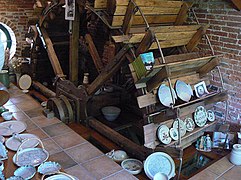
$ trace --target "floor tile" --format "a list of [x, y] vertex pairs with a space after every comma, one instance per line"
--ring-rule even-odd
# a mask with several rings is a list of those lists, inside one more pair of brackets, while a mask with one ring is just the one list
[[42, 140], [48, 138], [49, 138], [46, 133], [39, 128], [35, 128], [37, 129], [26, 130], [27, 133], [34, 134]]
[[76, 133], [72, 131], [66, 133], [62, 132], [59, 136], [55, 137], [53, 137], [53, 139], [58, 145], [64, 149], [70, 148], [74, 146], [76, 146], [85, 142], [87, 142], [86, 140]]
[[15, 105], [17, 106], [17, 107], [23, 111], [28, 111], [34, 109], [42, 107], [41, 106], [39, 103], [34, 100], [28, 100], [30, 101], [21, 102]]
[[223, 175], [220, 177], [227, 179], [228, 180], [232, 180], [230, 179], [236, 180], [241, 179], [240, 172], [241, 174], [241, 166], [234, 166], [233, 168], [228, 171]]
[[42, 128], [48, 135], [52, 137], [64, 134], [68, 132], [72, 131], [69, 127], [64, 124], [64, 123], [61, 122], [59, 123], [48, 126]]
[[213, 180], [215, 179], [219, 176], [210, 171], [206, 169], [202, 171], [197, 174], [189, 179], [190, 180], [204, 180], [202, 179]]
[[61, 151], [63, 150], [50, 138], [49, 138], [42, 140], [43, 143], [45, 148], [49, 153], [50, 155]]
[[29, 119], [28, 116], [26, 116], [23, 112], [19, 111], [20, 112], [14, 112], [13, 114], [16, 120], [24, 120]]
[[55, 118], [48, 118], [43, 115], [39, 115], [41, 116], [38, 116], [30, 119], [33, 121], [40, 127], [45, 127], [53, 124], [60, 123], [60, 120], [54, 117]]
[[96, 178], [91, 174], [83, 167], [80, 165], [76, 165], [76, 166], [66, 169], [65, 172], [71, 175], [73, 175], [80, 179], [81, 180], [95, 180]]
[[26, 111], [25, 112], [29, 118], [37, 117], [38, 116], [43, 115], [43, 109], [44, 108], [41, 107], [37, 108]]
[[138, 180], [138, 178], [137, 178], [131, 174], [130, 174], [124, 170], [123, 170], [119, 172], [109, 176], [105, 178], [102, 179], [105, 180], [125, 180], [123, 179], [130, 180]]
[[33, 123], [30, 119], [26, 119], [22, 120], [18, 120], [24, 122], [27, 126], [26, 130], [30, 130], [29, 131], [33, 129], [36, 129], [37, 127], [37, 125]]
[[227, 170], [234, 166], [233, 164], [229, 162], [228, 156], [226, 156], [216, 162], [210, 166], [208, 167], [208, 171], [209, 170], [218, 175], [220, 175]]
[[16, 104], [26, 102], [33, 100], [34, 99], [29, 96], [24, 94], [21, 95], [16, 97], [11, 97], [11, 99], [9, 99], [13, 102], [12, 103]]
[[84, 167], [98, 179], [100, 179], [108, 176], [112, 174], [121, 170], [123, 169], [118, 165], [118, 164], [113, 161], [112, 161], [107, 157], [104, 155], [100, 157], [82, 164], [83, 168]]
[[76, 146], [70, 149], [66, 150], [66, 153], [72, 157], [75, 161], [79, 163], [83, 163], [89, 160], [102, 155], [103, 153], [91, 144], [88, 142], [83, 144], [82, 144], [78, 146]]
[[67, 169], [76, 165], [78, 164], [69, 156], [64, 152], [62, 151], [63, 152], [56, 153], [51, 155], [49, 159], [49, 161], [54, 161], [59, 163], [63, 169]]

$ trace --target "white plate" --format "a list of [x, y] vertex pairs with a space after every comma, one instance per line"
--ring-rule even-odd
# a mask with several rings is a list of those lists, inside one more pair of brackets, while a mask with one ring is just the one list
[[[21, 144], [22, 143], [20, 139], [24, 141], [26, 139], [34, 138], [38, 138], [37, 136], [33, 134], [29, 134], [25, 133], [26, 134], [21, 134], [17, 135], [21, 138], [19, 139], [13, 136], [6, 141], [5, 144], [7, 148], [13, 151], [17, 151], [18, 148]], [[22, 147], [23, 149], [35, 147], [40, 143], [35, 139], [31, 139], [33, 140], [30, 140], [24, 144], [23, 145]]]
[[207, 113], [207, 117], [208, 121], [209, 121], [213, 122], [215, 119], [215, 115], [213, 111], [212, 110], [208, 110]]
[[32, 83], [32, 80], [30, 76], [26, 74], [22, 75], [19, 79], [19, 83], [18, 81], [19, 86], [22, 90], [26, 90], [29, 89]]
[[171, 141], [171, 137], [169, 135], [169, 128], [165, 125], [160, 125], [157, 130], [157, 136], [160, 141], [164, 144], [169, 144]]
[[156, 152], [148, 156], [144, 163], [144, 170], [147, 176], [151, 179], [153, 179], [155, 174], [159, 172], [165, 173], [168, 177], [170, 179], [175, 176], [175, 164], [173, 160], [168, 154], [161, 152]]
[[0, 142], [3, 143], [5, 142], [5, 138], [1, 135], [0, 136]]
[[27, 165], [28, 166], [22, 166], [15, 170], [14, 173], [15, 176], [19, 176], [26, 180], [30, 179], [35, 175], [36, 171], [35, 167]]
[[4, 160], [8, 159], [8, 152], [3, 144], [4, 143], [0, 143], [0, 160]]
[[188, 117], [188, 118], [185, 119], [184, 122], [186, 126], [186, 130], [189, 132], [193, 131], [195, 127], [195, 123], [194, 123], [193, 119]]
[[175, 120], [173, 124], [173, 128], [177, 129], [178, 131], [178, 121], [180, 122], [180, 133], [182, 138], [186, 133], [186, 126], [183, 120], [179, 119], [181, 120], [179, 121], [180, 120]]
[[178, 134], [178, 130], [175, 128], [171, 128], [169, 133], [171, 138], [176, 141], [176, 139], [177, 141], [179, 137]]
[[169, 87], [164, 84], [163, 84], [159, 87], [158, 92], [158, 97], [160, 101], [164, 106], [169, 107], [170, 107], [175, 104], [175, 101], [177, 98], [176, 94], [173, 88], [171, 88], [174, 96], [174, 99], [172, 99], [172, 97], [171, 92]]
[[[71, 178], [63, 174], [59, 174], [57, 175], [53, 175], [45, 179], [46, 180], [73, 180]], [[74, 180], [78, 180], [78, 178], [73, 176], [72, 176]]]
[[19, 133], [23, 132], [26, 128], [27, 127], [25, 123], [21, 121], [13, 120], [11, 121], [7, 121], [0, 123], [0, 135], [5, 136], [9, 136], [13, 134], [14, 133]]
[[186, 102], [189, 102], [193, 93], [191, 86], [180, 80], [177, 80], [175, 84], [175, 89], [178, 97], [182, 100]]
[[202, 106], [198, 106], [195, 110], [194, 115], [194, 120], [197, 126], [202, 127], [206, 124], [207, 120], [207, 113], [206, 109]]
[[124, 159], [126, 160], [122, 161], [121, 165], [123, 169], [124, 169], [130, 173], [136, 175], [140, 173], [143, 167], [143, 166], [142, 162], [136, 159]]
[[38, 168], [38, 172], [41, 174], [50, 174], [48, 175], [52, 174], [55, 174], [57, 171], [58, 173], [61, 168], [60, 164], [56, 162], [47, 161], [49, 162], [45, 162], [41, 164]]

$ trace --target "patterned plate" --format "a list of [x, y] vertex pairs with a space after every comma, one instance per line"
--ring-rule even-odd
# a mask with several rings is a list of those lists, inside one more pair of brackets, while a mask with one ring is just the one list
[[215, 119], [215, 115], [213, 111], [212, 110], [208, 110], [207, 113], [207, 117], [208, 121], [213, 122]]
[[202, 127], [206, 124], [207, 120], [207, 113], [206, 109], [202, 106], [198, 106], [195, 111], [194, 114], [194, 120], [197, 126]]
[[169, 128], [165, 125], [160, 125], [157, 130], [157, 136], [160, 141], [164, 144], [169, 144], [171, 141], [171, 137], [169, 135]]
[[185, 119], [184, 122], [186, 126], [186, 130], [189, 132], [193, 131], [195, 127], [195, 123], [194, 123], [193, 119], [188, 117], [188, 118]]
[[178, 130], [175, 128], [171, 128], [169, 133], [170, 133], [171, 138], [176, 141], [176, 139], [177, 141], [179, 137], [178, 134]]
[[182, 138], [186, 133], [186, 126], [183, 120], [179, 119], [176, 119], [173, 124], [173, 128], [174, 128], [178, 130], [178, 120], [180, 123], [180, 132]]

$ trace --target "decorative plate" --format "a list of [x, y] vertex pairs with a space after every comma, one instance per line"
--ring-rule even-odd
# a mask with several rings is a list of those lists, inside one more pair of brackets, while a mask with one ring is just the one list
[[188, 118], [185, 119], [184, 122], [186, 126], [186, 130], [189, 132], [193, 131], [195, 127], [195, 123], [194, 123], [193, 119], [188, 117]]
[[65, 174], [56, 174], [58, 175], [53, 175], [47, 178], [44, 179], [46, 180], [80, 180], [76, 177]]
[[213, 122], [215, 119], [215, 115], [213, 111], [212, 110], [208, 110], [207, 113], [207, 117], [208, 121], [209, 121]]
[[143, 167], [143, 163], [140, 161], [136, 159], [124, 159], [126, 160], [122, 161], [121, 165], [123, 169], [124, 169], [130, 173], [136, 175], [140, 173]]
[[175, 84], [175, 89], [178, 97], [182, 100], [186, 102], [189, 102], [193, 93], [191, 86], [180, 80], [177, 80]]
[[5, 138], [1, 135], [0, 136], [0, 142], [3, 143], [5, 142]]
[[6, 179], [9, 180], [23, 180], [25, 179], [19, 176], [12, 176]]
[[22, 166], [15, 170], [14, 172], [14, 176], [19, 176], [26, 180], [30, 179], [35, 175], [36, 171], [35, 167], [30, 165], [25, 165], [27, 166]]
[[26, 90], [29, 89], [32, 83], [32, 80], [30, 76], [26, 74], [22, 75], [19, 79], [19, 83], [18, 81], [19, 86], [22, 90]]
[[39, 165], [47, 160], [49, 156], [49, 154], [45, 149], [39, 148], [28, 148], [17, 152], [13, 157], [13, 161], [16, 165], [21, 166], [27, 165], [31, 165], [35, 167]]
[[197, 126], [202, 127], [206, 124], [207, 120], [207, 113], [206, 109], [202, 106], [198, 106], [195, 110], [194, 115], [194, 120], [197, 125]]
[[7, 121], [0, 123], [0, 135], [5, 136], [9, 136], [13, 134], [14, 133], [19, 133], [23, 132], [26, 128], [27, 127], [25, 123], [21, 121], [13, 120], [9, 121]]
[[61, 167], [61, 165], [59, 163], [55, 162], [47, 161], [49, 162], [45, 162], [41, 164], [38, 168], [38, 172], [41, 174], [46, 174], [50, 175], [51, 174], [55, 174], [55, 173], [60, 171]]
[[8, 152], [3, 144], [3, 143], [0, 142], [0, 160], [4, 160], [8, 159]]
[[178, 131], [178, 120], [180, 123], [180, 132], [182, 138], [186, 133], [186, 126], [183, 120], [179, 119], [176, 119], [173, 123], [173, 128], [177, 129]]
[[159, 172], [161, 172], [167, 175], [168, 177], [168, 179], [170, 179], [175, 176], [175, 164], [173, 160], [168, 154], [161, 152], [155, 152], [148, 156], [144, 163], [144, 170], [147, 176], [151, 179], [153, 179], [155, 174]]
[[172, 97], [171, 92], [169, 87], [164, 84], [163, 84], [159, 87], [158, 92], [158, 97], [160, 101], [164, 106], [169, 107], [170, 107], [175, 104], [175, 101], [177, 98], [176, 94], [173, 88], [171, 88], [172, 90], [173, 96], [174, 94], [174, 99], [172, 99]]
[[157, 136], [160, 141], [164, 144], [169, 144], [171, 141], [171, 137], [169, 135], [169, 128], [165, 125], [160, 125], [157, 130]]
[[176, 139], [177, 141], [179, 137], [178, 134], [178, 130], [175, 128], [171, 128], [169, 133], [171, 138], [176, 141]]
[[[35, 135], [33, 134], [29, 134], [25, 133], [23, 134], [16, 134], [14, 135], [5, 142], [6, 147], [9, 149], [13, 151], [17, 151], [18, 148], [24, 140], [32, 138], [39, 138]], [[30, 148], [35, 147], [39, 144], [38, 140], [34, 139], [31, 140], [25, 143], [22, 147], [22, 149]]]

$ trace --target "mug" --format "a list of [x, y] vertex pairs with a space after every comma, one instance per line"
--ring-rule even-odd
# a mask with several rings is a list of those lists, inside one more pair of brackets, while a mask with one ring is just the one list
[[0, 70], [0, 82], [7, 88], [9, 88], [10, 83], [9, 79], [9, 75], [8, 70]]

